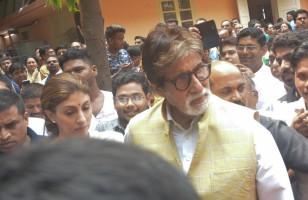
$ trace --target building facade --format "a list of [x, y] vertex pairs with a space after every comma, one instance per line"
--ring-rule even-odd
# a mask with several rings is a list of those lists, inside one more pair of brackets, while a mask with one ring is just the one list
[[[163, 22], [167, 19], [173, 18], [177, 19], [182, 26], [189, 26], [193, 24], [197, 18], [214, 19], [218, 27], [221, 21], [226, 19], [239, 18], [244, 27], [251, 18], [261, 18], [267, 21], [275, 21], [280, 17], [285, 18], [285, 13], [290, 10], [301, 8], [308, 9], [308, 0], [219, 0], [215, 1], [211, 0], [114, 0], [100, 0], [101, 9], [105, 22], [105, 27], [111, 24], [120, 24], [126, 28], [125, 40], [130, 44], [133, 44], [134, 36], [139, 35], [146, 36], [149, 31], [159, 22]], [[65, 9], [58, 11], [46, 5], [44, 0], [0, 0], [0, 50], [15, 50], [17, 54], [28, 54], [37, 47], [43, 44], [50, 44], [54, 47], [61, 44], [68, 44], [73, 41], [78, 39], [75, 16]]]

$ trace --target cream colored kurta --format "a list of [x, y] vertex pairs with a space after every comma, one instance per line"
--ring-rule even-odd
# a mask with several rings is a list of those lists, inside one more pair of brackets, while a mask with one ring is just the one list
[[32, 74], [31, 75], [28, 71], [27, 74], [27, 80], [31, 81], [29, 82], [32, 83], [40, 83], [41, 81], [41, 75], [40, 73], [36, 68]]
[[[257, 168], [256, 155], [254, 147], [252, 131], [248, 125], [257, 123], [253, 119], [253, 112], [245, 108], [239, 109], [239, 106], [227, 104], [215, 97], [212, 97], [207, 112], [203, 115], [198, 123], [198, 129], [199, 129], [197, 146], [188, 172], [188, 176], [203, 199], [237, 199], [256, 199], [256, 170]], [[166, 115], [164, 114], [165, 106], [163, 100], [156, 105], [140, 117], [138, 117], [131, 122], [129, 126], [129, 135], [127, 140], [132, 143], [136, 144], [155, 152], [180, 169], [182, 168], [181, 163], [173, 137], [170, 133], [169, 126], [166, 118], [161, 117]], [[245, 120], [247, 126], [239, 125]], [[234, 117], [230, 118], [231, 113]]]

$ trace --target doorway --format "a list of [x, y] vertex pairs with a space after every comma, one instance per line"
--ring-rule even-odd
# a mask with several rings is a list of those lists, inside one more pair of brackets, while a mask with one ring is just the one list
[[273, 23], [273, 17], [271, 1], [269, 0], [248, 0], [248, 4], [249, 12], [250, 19], [257, 19], [265, 23]]

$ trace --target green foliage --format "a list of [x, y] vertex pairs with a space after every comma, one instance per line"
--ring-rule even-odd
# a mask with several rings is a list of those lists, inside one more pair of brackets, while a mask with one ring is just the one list
[[45, 2], [49, 5], [51, 5], [57, 9], [60, 10], [62, 9], [63, 5], [66, 5], [68, 8], [70, 12], [77, 12], [79, 11], [78, 6], [78, 0], [45, 0]]

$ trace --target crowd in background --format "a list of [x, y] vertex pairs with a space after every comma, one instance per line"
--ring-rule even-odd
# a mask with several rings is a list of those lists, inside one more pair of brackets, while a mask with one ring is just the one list
[[[168, 184], [179, 187], [170, 189], [169, 194], [161, 188], [155, 189], [155, 195], [146, 190], [142, 198], [150, 199], [160, 192], [166, 192], [164, 199], [199, 199], [185, 178], [168, 168], [171, 163], [187, 176], [202, 199], [232, 199], [297, 199], [301, 200], [308, 199], [308, 83], [308, 12], [302, 9], [286, 13], [286, 21], [280, 17], [276, 23], [267, 23], [254, 19], [250, 20], [247, 26], [240, 23], [238, 19], [223, 20], [217, 33], [220, 39], [219, 46], [208, 49], [203, 49], [201, 32], [194, 26], [187, 29], [179, 26], [177, 21], [173, 19], [155, 25], [148, 36], [135, 36], [135, 45], [130, 45], [125, 42], [125, 28], [115, 24], [107, 27], [105, 33], [108, 63], [112, 80], [112, 91], [101, 90], [97, 83], [97, 67], [88, 53], [86, 44], [76, 41], [67, 46], [62, 45], [55, 48], [47, 45], [38, 48], [22, 62], [15, 62], [9, 54], [2, 55], [0, 61], [0, 156], [8, 155], [20, 148], [36, 143], [43, 144], [27, 151], [22, 155], [6, 156], [4, 168], [8, 174], [0, 172], [0, 183], [8, 184], [7, 188], [0, 192], [0, 197], [11, 200], [10, 194], [26, 193], [30, 189], [13, 190], [9, 188], [21, 180], [17, 177], [17, 170], [24, 171], [29, 180], [29, 184], [41, 184], [52, 177], [39, 177], [37, 183], [31, 179], [31, 172], [24, 169], [15, 169], [17, 165], [24, 166], [25, 156], [35, 156], [43, 161], [33, 162], [29, 159], [29, 166], [41, 172], [45, 169], [54, 170], [46, 162], [63, 162], [52, 154], [51, 160], [47, 161], [49, 151], [58, 151], [73, 164], [64, 166], [70, 168], [75, 177], [92, 167], [78, 168], [74, 164], [83, 166], [73, 158], [84, 148], [90, 147], [80, 159], [98, 165], [103, 165], [110, 162], [110, 169], [106, 166], [106, 174], [112, 173], [113, 163], [115, 167], [128, 165], [129, 168], [118, 168], [114, 175], [132, 173], [137, 180], [143, 180], [141, 169], [139, 174], [135, 170], [139, 169], [137, 165], [144, 160], [148, 174], [150, 165], [157, 165], [150, 159], [157, 159], [158, 168], [168, 165], [166, 175], [159, 169], [152, 169], [159, 171], [153, 175], [162, 180], [151, 180], [143, 186], [136, 184], [139, 191], [160, 184]], [[169, 164], [149, 154], [116, 144], [114, 148], [108, 143], [101, 142], [102, 150], [110, 151], [110, 158], [96, 152], [91, 142], [76, 141], [76, 154], [65, 149], [65, 145], [73, 149], [72, 144], [59, 143], [54, 149], [49, 143], [70, 138], [93, 138], [137, 145], [154, 152], [166, 160]], [[84, 184], [101, 176], [100, 169], [96, 167], [92, 169], [100, 176], [77, 180]], [[122, 199], [138, 199], [133, 197], [134, 189], [130, 189]], [[104, 185], [106, 193], [120, 194], [121, 190], [111, 189]], [[171, 182], [176, 176], [183, 185], [178, 185]], [[195, 24], [206, 23], [207, 19], [199, 18]], [[65, 169], [54, 173], [67, 174], [70, 170]], [[49, 191], [49, 187], [42, 187], [36, 191]], [[102, 155], [103, 162], [93, 162], [93, 158], [99, 160]], [[96, 195], [86, 190], [88, 197]], [[128, 189], [132, 182], [124, 182]], [[59, 178], [54, 184], [65, 181]], [[27, 180], [23, 180], [20, 185], [27, 184]], [[20, 159], [14, 166], [11, 162]], [[122, 179], [133, 179], [123, 175]], [[101, 146], [92, 141], [94, 146]], [[175, 193], [182, 191], [182, 196]], [[140, 154], [140, 158], [133, 154]]]

